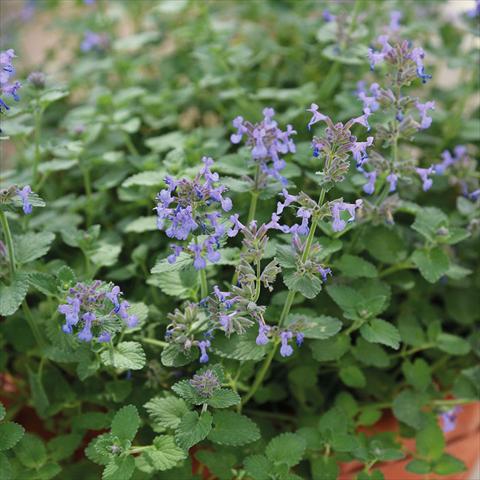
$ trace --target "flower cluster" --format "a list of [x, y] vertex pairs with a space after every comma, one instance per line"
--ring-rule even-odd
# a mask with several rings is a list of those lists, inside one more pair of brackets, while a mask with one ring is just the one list
[[244, 136], [247, 136], [246, 145], [251, 147], [252, 160], [259, 165], [262, 172], [266, 177], [270, 176], [286, 185], [288, 181], [279, 173], [285, 168], [286, 162], [279, 156], [289, 153], [295, 153], [296, 149], [294, 142], [290, 137], [297, 132], [288, 124], [285, 132], [278, 128], [278, 124], [273, 118], [275, 112], [273, 108], [265, 108], [262, 112], [264, 116], [263, 120], [259, 123], [253, 124], [240, 116], [236, 117], [233, 121], [233, 125], [238, 131], [230, 136], [232, 144], [239, 144]]
[[107, 34], [103, 33], [98, 33], [90, 31], [86, 31], [83, 39], [81, 43], [80, 47], [83, 52], [88, 52], [93, 50], [98, 51], [103, 51], [107, 49], [109, 45], [109, 39]]
[[292, 355], [294, 350], [290, 343], [295, 338], [296, 345], [300, 347], [303, 344], [304, 336], [302, 332], [291, 329], [286, 329], [280, 330], [276, 327], [271, 327], [265, 323], [259, 324], [258, 334], [256, 340], [257, 345], [266, 345], [272, 337], [277, 336], [280, 340], [280, 355], [283, 357], [288, 357]]
[[[10, 83], [12, 78], [15, 74], [15, 69], [13, 65], [13, 60], [16, 56], [13, 49], [8, 49], [8, 50], [0, 52], [0, 91], [1, 95], [11, 95], [15, 101], [19, 101], [18, 91], [21, 87], [21, 83], [17, 81]], [[3, 98], [0, 95], [0, 113], [2, 109], [9, 110], [9, 107]]]
[[65, 316], [65, 323], [62, 327], [63, 331], [68, 334], [76, 333], [78, 340], [89, 342], [95, 339], [99, 342], [109, 342], [114, 334], [125, 326], [132, 328], [138, 324], [138, 317], [129, 313], [130, 304], [121, 298], [122, 293], [119, 287], [96, 279], [91, 284], [78, 283], [69, 290], [69, 294], [66, 298], [66, 303], [59, 305], [58, 311]]
[[177, 181], [170, 177], [165, 178], [167, 188], [159, 192], [156, 199], [157, 225], [160, 230], [164, 230], [168, 237], [184, 241], [191, 240], [186, 247], [174, 244], [172, 248], [173, 252], [168, 258], [169, 263], [174, 263], [181, 252], [186, 251], [194, 257], [194, 267], [198, 270], [206, 268], [206, 259], [213, 263], [220, 261], [220, 241], [226, 230], [222, 220], [222, 213], [214, 207], [220, 207], [225, 212], [231, 210], [232, 204], [230, 198], [222, 196], [226, 190], [226, 186], [214, 186], [219, 179], [218, 174], [211, 171], [213, 160], [205, 156], [202, 160], [204, 165], [197, 176], [192, 180], [184, 178]]
[[217, 375], [212, 369], [207, 369], [201, 373], [195, 374], [189, 383], [196, 391], [200, 396], [204, 398], [208, 398], [212, 396], [215, 391], [219, 389], [221, 385], [219, 379]]
[[31, 202], [31, 198], [32, 194], [34, 194], [30, 186], [26, 185], [21, 188], [17, 186], [13, 185], [8, 188], [0, 190], [0, 203], [13, 203], [16, 207], [18, 203], [18, 198], [21, 202], [22, 207], [24, 214], [31, 214], [33, 206]]
[[449, 180], [451, 184], [460, 187], [462, 194], [474, 201], [480, 198], [480, 190], [478, 177], [475, 173], [477, 162], [468, 155], [467, 147], [458, 144], [453, 150], [453, 154], [446, 149], [442, 154], [442, 161], [433, 166], [434, 172], [438, 175], [442, 175], [449, 171]]
[[386, 35], [380, 35], [376, 41], [381, 45], [381, 49], [377, 51], [369, 47], [368, 55], [371, 70], [374, 70], [376, 65], [385, 61], [396, 66], [402, 77], [402, 83], [407, 84], [417, 75], [424, 83], [433, 76], [425, 73], [425, 69], [423, 61], [425, 56], [424, 50], [420, 47], [414, 47], [413, 49], [407, 41], [401, 41], [392, 46], [389, 42], [389, 37]]

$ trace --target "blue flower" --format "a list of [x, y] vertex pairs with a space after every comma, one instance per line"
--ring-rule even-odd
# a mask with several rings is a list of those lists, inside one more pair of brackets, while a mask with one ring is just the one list
[[364, 176], [366, 177], [367, 181], [367, 182], [363, 187], [363, 191], [368, 194], [370, 195], [374, 193], [375, 187], [375, 183], [377, 175], [377, 172], [374, 170], [370, 172], [364, 172]]
[[462, 408], [456, 405], [455, 407], [445, 412], [440, 415], [442, 425], [442, 429], [446, 434], [456, 429], [457, 418]]
[[345, 203], [341, 201], [334, 202], [331, 206], [332, 224], [332, 228], [334, 232], [342, 231], [345, 227], [347, 222], [340, 217], [341, 212], [346, 211], [349, 213], [350, 217], [348, 220], [349, 223], [355, 220], [355, 214], [356, 209], [361, 207], [363, 202], [359, 199], [353, 204]]
[[200, 363], [207, 363], [209, 359], [209, 357], [207, 353], [207, 348], [209, 348], [211, 344], [209, 340], [203, 340], [198, 342], [198, 347], [200, 351], [201, 355], [199, 359]]
[[270, 330], [270, 326], [267, 325], [263, 323], [259, 323], [259, 327], [258, 334], [256, 338], [256, 344], [259, 345], [264, 345], [268, 343], [269, 341], [268, 334]]
[[386, 178], [386, 179], [390, 186], [389, 191], [389, 192], [393, 192], [395, 191], [397, 187], [398, 177], [395, 173], [391, 172]]
[[289, 341], [293, 338], [293, 333], [290, 331], [284, 331], [280, 333], [281, 342], [280, 355], [283, 357], [288, 357], [292, 355], [293, 353], [293, 348], [289, 345]]
[[433, 183], [432, 179], [428, 177], [436, 172], [434, 172], [434, 167], [432, 166], [428, 168], [415, 168], [415, 169], [421, 180], [423, 184], [422, 186], [424, 191], [428, 191], [431, 187]]
[[435, 109], [435, 102], [433, 101], [429, 101], [423, 104], [417, 101], [415, 105], [420, 114], [421, 118], [420, 129], [426, 129], [430, 127], [432, 122], [432, 117], [431, 117], [427, 115], [427, 111], [430, 109]]

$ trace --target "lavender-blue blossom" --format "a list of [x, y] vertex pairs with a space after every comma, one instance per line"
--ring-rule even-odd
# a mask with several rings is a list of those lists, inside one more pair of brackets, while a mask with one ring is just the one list
[[[347, 222], [351, 222], [355, 220], [356, 210], [362, 206], [363, 202], [359, 198], [356, 202], [352, 204], [341, 201], [336, 201], [330, 204], [331, 213], [332, 217], [332, 228], [334, 232], [339, 232], [343, 230], [346, 226]], [[347, 211], [350, 216], [346, 221], [341, 218], [341, 212]]]
[[428, 191], [431, 187], [433, 183], [433, 180], [429, 177], [435, 173], [433, 165], [428, 168], [415, 168], [416, 171], [418, 175], [419, 175], [422, 182], [422, 187], [424, 191]]
[[19, 101], [18, 91], [21, 87], [21, 83], [17, 81], [10, 83], [12, 78], [15, 74], [15, 69], [13, 64], [13, 60], [16, 56], [13, 49], [8, 49], [8, 50], [0, 52], [0, 95], [0, 114], [4, 108], [4, 110], [9, 110], [9, 107], [2, 96], [7, 95], [12, 96], [15, 101]]
[[462, 409], [458, 406], [456, 406], [451, 409], [445, 412], [440, 415], [441, 422], [441, 426], [442, 430], [446, 433], [452, 432], [456, 427], [457, 419], [458, 415]]
[[78, 283], [70, 289], [66, 299], [66, 303], [59, 305], [58, 311], [65, 316], [65, 322], [61, 329], [66, 333], [71, 334], [76, 333], [79, 340], [89, 342], [95, 339], [100, 343], [110, 341], [112, 335], [124, 327], [133, 328], [138, 324], [138, 318], [129, 312], [130, 305], [127, 301], [119, 299], [122, 294], [118, 286], [96, 280], [89, 284]]
[[16, 192], [17, 194], [20, 198], [22, 202], [22, 207], [25, 214], [30, 214], [32, 211], [32, 204], [30, 203], [29, 196], [32, 192], [30, 185], [26, 185], [22, 188], [17, 188]]
[[279, 173], [285, 168], [286, 162], [279, 156], [289, 153], [295, 153], [296, 148], [291, 136], [297, 133], [291, 125], [287, 125], [287, 129], [283, 131], [278, 128], [278, 124], [273, 118], [275, 112], [273, 108], [265, 108], [262, 112], [264, 116], [263, 120], [259, 123], [253, 124], [240, 116], [236, 117], [232, 122], [237, 132], [231, 135], [230, 139], [233, 144], [237, 144], [241, 142], [244, 136], [246, 136], [246, 145], [251, 147], [251, 152], [252, 158], [260, 167], [263, 174], [270, 176], [279, 181], [285, 185], [288, 181]]

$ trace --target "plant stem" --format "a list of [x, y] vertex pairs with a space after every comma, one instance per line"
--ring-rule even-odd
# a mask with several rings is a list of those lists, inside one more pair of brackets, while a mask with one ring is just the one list
[[22, 304], [22, 308], [26, 319], [29, 326], [37, 343], [40, 347], [44, 347], [45, 345], [42, 335], [37, 325], [29, 307], [25, 299]]
[[252, 385], [246, 395], [242, 400], [242, 405], [245, 405], [254, 395], [258, 389], [261, 385], [267, 372], [274, 357], [279, 343], [279, 339], [276, 339], [270, 351], [265, 359], [263, 364], [258, 372]]
[[5, 239], [9, 258], [9, 267], [11, 276], [13, 276], [16, 270], [15, 257], [13, 242], [12, 236], [7, 219], [4, 212], [0, 210], [0, 220], [4, 234]]
[[168, 342], [158, 340], [149, 338], [141, 338], [141, 340], [144, 344], [145, 343], [157, 346], [162, 348], [166, 348], [169, 344]]
[[126, 132], [124, 132], [125, 143], [131, 155], [138, 157], [139, 155], [139, 153], [137, 149], [133, 143], [131, 139], [129, 134]]
[[[302, 256], [300, 261], [303, 263], [307, 260], [314, 240], [316, 230], [318, 223], [318, 216], [314, 216], [312, 219], [312, 223]], [[279, 323], [279, 327], [282, 327], [287, 318], [294, 300], [296, 292], [292, 290], [289, 290], [280, 318]], [[318, 201], [318, 206], [321, 207], [325, 199], [326, 190], [322, 187]]]
[[415, 267], [411, 262], [407, 261], [392, 266], [388, 268], [387, 268], [379, 273], [379, 277], [382, 277], [387, 276], [398, 271], [415, 268]]
[[203, 299], [207, 297], [208, 295], [208, 286], [206, 274], [206, 270], [205, 269], [201, 269], [203, 270], [200, 270], [201, 291], [201, 298]]
[[41, 125], [43, 111], [38, 102], [35, 109], [34, 118], [34, 160], [32, 176], [32, 182], [34, 186], [36, 186], [38, 173], [38, 169], [40, 161], [41, 154], [40, 149]]
[[86, 222], [88, 228], [91, 225], [92, 217], [92, 194], [91, 181], [90, 172], [89, 168], [84, 168], [83, 173], [84, 187], [87, 199], [86, 204]]

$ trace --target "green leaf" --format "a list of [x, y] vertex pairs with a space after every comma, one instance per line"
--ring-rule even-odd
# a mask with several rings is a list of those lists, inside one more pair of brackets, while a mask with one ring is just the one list
[[98, 412], [87, 412], [76, 416], [72, 418], [72, 430], [102, 430], [106, 428], [110, 425], [110, 417], [106, 413]]
[[379, 368], [387, 368], [390, 364], [390, 358], [383, 348], [377, 344], [373, 344], [364, 340], [363, 338], [358, 338], [355, 346], [352, 350], [353, 355], [357, 360], [365, 365], [369, 366], [373, 366]]
[[111, 433], [119, 438], [123, 441], [132, 441], [137, 433], [140, 423], [140, 418], [136, 407], [132, 405], [127, 405], [120, 409], [114, 416], [111, 427]]
[[212, 351], [217, 355], [223, 358], [227, 358], [242, 361], [259, 361], [265, 356], [268, 346], [266, 345], [257, 345], [255, 340], [257, 335], [256, 327], [247, 329], [247, 332], [242, 335], [236, 335], [229, 338], [223, 336], [216, 338], [212, 346]]
[[306, 442], [304, 438], [297, 434], [293, 433], [283, 433], [273, 438], [267, 446], [265, 452], [268, 459], [276, 464], [285, 464], [291, 467], [295, 466], [301, 461], [306, 449]]
[[147, 281], [147, 283], [158, 287], [167, 295], [180, 298], [181, 299], [189, 299], [197, 287], [199, 279], [198, 272], [191, 266], [180, 271], [179, 270], [169, 271], [151, 276]]
[[374, 319], [360, 327], [360, 333], [365, 340], [371, 343], [380, 343], [388, 346], [394, 349], [398, 349], [400, 345], [400, 339], [401, 341], [400, 333], [396, 327], [388, 322], [380, 319]]
[[255, 480], [271, 480], [270, 472], [271, 474], [273, 467], [272, 462], [263, 455], [257, 454], [246, 457], [244, 461], [244, 468], [249, 476], [250, 476]]
[[226, 408], [237, 405], [241, 402], [241, 398], [237, 393], [230, 389], [221, 388], [221, 389], [216, 390], [213, 394], [206, 402], [208, 405], [214, 408], [220, 408], [218, 409]]
[[130, 342], [120, 342], [113, 350], [113, 352], [107, 350], [101, 353], [101, 361], [107, 366], [112, 366], [115, 368], [127, 370], [127, 369], [134, 370], [139, 370], [145, 365], [146, 359], [141, 343], [128, 341]]
[[405, 249], [405, 243], [397, 233], [396, 230], [382, 226], [374, 226], [369, 228], [363, 239], [363, 244], [371, 256], [383, 263], [392, 264], [398, 263], [406, 259], [407, 253]]
[[98, 436], [91, 441], [85, 450], [85, 454], [88, 459], [93, 462], [100, 465], [107, 465], [111, 462], [112, 454], [110, 448], [113, 444], [114, 440], [113, 436], [109, 433], [105, 433]]
[[329, 439], [334, 435], [342, 433], [347, 433], [348, 427], [348, 420], [343, 409], [339, 407], [333, 407], [320, 416], [318, 424], [318, 428], [322, 436], [329, 438]]
[[196, 412], [192, 411], [185, 414], [182, 419], [176, 430], [175, 436], [176, 442], [180, 447], [186, 450], [190, 449], [194, 445], [205, 439], [212, 429], [212, 416], [209, 411], [204, 412], [200, 415]]
[[145, 171], [131, 176], [124, 180], [121, 186], [125, 188], [135, 186], [146, 187], [164, 185], [165, 171], [154, 171]]
[[422, 428], [426, 422], [426, 415], [421, 410], [427, 399], [423, 394], [415, 393], [410, 390], [405, 390], [396, 396], [393, 402], [393, 412], [396, 418], [402, 422], [418, 430]]
[[443, 433], [437, 422], [433, 419], [431, 419], [426, 426], [419, 431], [416, 436], [416, 449], [419, 456], [431, 462], [440, 458], [445, 448], [445, 441]]
[[6, 414], [6, 410], [3, 404], [0, 401], [0, 421], [3, 420]]
[[365, 407], [361, 412], [356, 421], [357, 425], [364, 426], [370, 426], [375, 424], [382, 416], [382, 410], [378, 409], [374, 407]]
[[298, 271], [293, 271], [285, 270], [283, 278], [285, 284], [289, 290], [296, 291], [300, 292], [305, 298], [311, 299], [318, 295], [322, 288], [322, 283], [319, 278], [312, 274], [307, 272], [303, 273]]
[[73, 454], [80, 444], [82, 440], [82, 435], [73, 433], [70, 434], [60, 435], [54, 438], [48, 442], [47, 447], [49, 453], [49, 457], [51, 460], [58, 461], [63, 460], [69, 457]]
[[28, 377], [30, 390], [33, 404], [39, 416], [43, 418], [47, 416], [47, 410], [50, 405], [50, 402], [45, 390], [42, 380], [41, 376], [39, 374], [28, 369]]
[[415, 230], [426, 238], [430, 242], [435, 242], [439, 229], [448, 226], [448, 218], [442, 211], [434, 207], [426, 207], [418, 210], [415, 221], [412, 225], [411, 228]]
[[281, 267], [288, 269], [296, 269], [296, 262], [295, 255], [290, 245], [276, 245], [276, 252], [275, 257]]
[[436, 340], [436, 344], [439, 349], [451, 355], [467, 355], [470, 351], [471, 347], [468, 341], [458, 336], [450, 334], [444, 333], [440, 333]]
[[311, 463], [311, 470], [312, 480], [337, 480], [339, 473], [339, 467], [334, 457], [328, 456], [330, 457], [325, 457], [313, 458], [310, 463]]
[[37, 259], [45, 255], [49, 250], [51, 245], [55, 238], [55, 233], [47, 232], [34, 233], [30, 232], [20, 236], [15, 236], [15, 258], [18, 264], [24, 264]]
[[184, 350], [180, 345], [172, 343], [163, 349], [161, 356], [161, 360], [163, 365], [167, 367], [178, 367], [186, 365], [192, 362], [196, 357], [196, 353], [192, 350]]
[[335, 360], [337, 360], [343, 356], [350, 348], [350, 337], [345, 335], [338, 335], [325, 340], [318, 340], [309, 342], [309, 348], [311, 349], [314, 359], [320, 362]]
[[40, 105], [45, 109], [49, 105], [54, 102], [59, 100], [69, 95], [69, 92], [66, 90], [55, 89], [51, 89], [44, 92], [40, 95], [39, 100]]
[[427, 249], [417, 250], [413, 253], [412, 258], [413, 263], [417, 266], [423, 276], [428, 282], [433, 283], [437, 282], [449, 269], [449, 259], [446, 253], [440, 247], [436, 247], [429, 250]]
[[334, 451], [339, 452], [352, 452], [360, 447], [360, 443], [358, 439], [354, 435], [342, 433], [337, 434], [333, 435], [331, 445]]
[[13, 474], [13, 470], [8, 458], [5, 454], [1, 453], [0, 454], [0, 472], [2, 472], [3, 477], [3, 480], [12, 480], [14, 479]]
[[70, 170], [74, 166], [78, 164], [78, 159], [56, 159], [49, 161], [42, 161], [37, 169], [41, 173], [50, 173], [60, 171]]
[[219, 455], [219, 452], [204, 450], [200, 450], [194, 455], [201, 464], [206, 466], [213, 476], [219, 480], [232, 480], [232, 469], [238, 461], [234, 454], [223, 451]]
[[137, 233], [141, 233], [149, 231], [153, 231], [157, 230], [157, 218], [154, 216], [141, 216], [130, 222], [124, 227], [124, 233], [130, 233], [132, 232]]
[[147, 411], [153, 423], [152, 427], [155, 431], [160, 433], [168, 429], [176, 429], [180, 423], [182, 418], [190, 410], [185, 402], [186, 401], [173, 396], [163, 398], [155, 397], [145, 404], [144, 407]]
[[114, 457], [111, 461], [105, 468], [102, 475], [102, 480], [129, 480], [133, 474], [135, 467], [135, 459], [131, 456], [124, 456], [122, 457]]
[[339, 371], [340, 378], [344, 384], [350, 387], [355, 388], [362, 388], [366, 386], [366, 379], [361, 369], [354, 365], [350, 365], [348, 366], [342, 367]]
[[445, 453], [441, 457], [440, 459], [436, 461], [433, 467], [433, 472], [440, 475], [451, 475], [453, 474], [467, 471], [467, 467], [463, 461], [450, 455]]
[[169, 435], [155, 436], [154, 443], [155, 448], [151, 448], [143, 452], [141, 456], [136, 458], [136, 465], [139, 470], [148, 473], [152, 473], [155, 471], [161, 471], [168, 470], [174, 467], [182, 460], [186, 457], [186, 452], [175, 444], [174, 437]]
[[260, 432], [255, 423], [246, 416], [230, 411], [219, 411], [214, 413], [213, 419], [214, 427], [208, 436], [208, 439], [213, 442], [223, 445], [238, 446], [254, 442], [260, 438]]
[[427, 389], [431, 382], [431, 370], [429, 366], [425, 360], [419, 358], [413, 363], [407, 360], [403, 362], [402, 370], [408, 383], [413, 386], [416, 390], [423, 391]]
[[28, 291], [29, 286], [28, 279], [28, 275], [18, 272], [14, 274], [14, 275], [10, 284], [8, 285], [0, 283], [0, 316], [9, 316], [16, 312], [23, 301]]
[[373, 278], [378, 276], [377, 270], [373, 264], [367, 261], [360, 257], [347, 254], [345, 254], [335, 264], [340, 270], [344, 276], [354, 278], [362, 277]]
[[196, 389], [191, 385], [190, 380], [184, 379], [175, 383], [171, 388], [175, 393], [181, 397], [187, 402], [194, 405], [200, 405], [205, 403], [205, 398], [199, 395]]
[[162, 259], [156, 262], [155, 266], [152, 268], [151, 273], [154, 274], [159, 274], [172, 271], [176, 271], [185, 269], [193, 264], [193, 258], [185, 252], [181, 252], [177, 259], [175, 263], [171, 264], [168, 262], [167, 258]]
[[77, 281], [76, 276], [72, 269], [67, 266], [62, 266], [58, 271], [56, 275], [59, 283], [59, 287], [64, 290], [66, 290], [74, 285]]
[[36, 436], [29, 433], [26, 433], [15, 448], [15, 453], [17, 457], [23, 465], [29, 468], [39, 469], [43, 465], [44, 465], [47, 459], [47, 452], [44, 443]]
[[317, 317], [311, 317], [300, 314], [297, 314], [289, 316], [287, 325], [297, 324], [299, 329], [303, 333], [305, 338], [314, 339], [326, 339], [332, 337], [340, 331], [342, 326], [342, 322], [334, 317], [324, 315]]
[[6, 422], [1, 424], [0, 425], [0, 451], [4, 451], [14, 447], [21, 439], [25, 432], [24, 428], [20, 425], [16, 423], [12, 422]]
[[57, 281], [54, 276], [46, 273], [40, 272], [28, 272], [28, 281], [30, 285], [45, 295], [49, 296], [53, 296], [57, 295]]
[[[162, 153], [169, 150], [178, 148], [178, 147], [183, 145], [184, 141], [184, 134], [179, 131], [175, 131], [160, 136], [148, 138], [145, 143], [147, 147], [156, 152]], [[165, 176], [165, 174], [162, 175]]]
[[423, 460], [417, 459], [415, 459], [410, 462], [405, 467], [407, 471], [421, 475], [424, 475], [430, 473], [431, 469], [429, 462]]

